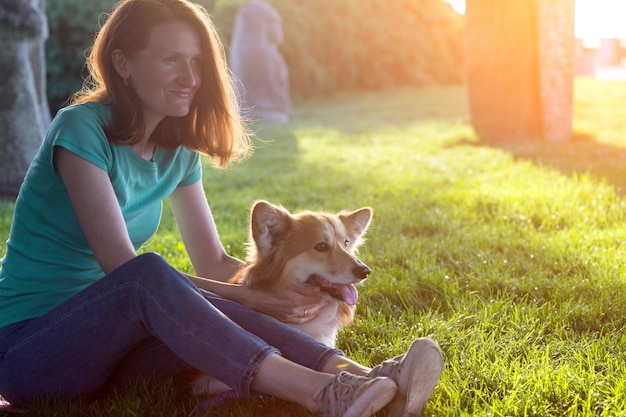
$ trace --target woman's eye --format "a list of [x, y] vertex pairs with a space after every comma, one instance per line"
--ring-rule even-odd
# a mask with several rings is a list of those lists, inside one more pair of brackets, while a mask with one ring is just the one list
[[329, 246], [327, 243], [321, 242], [323, 243], [319, 243], [315, 246], [315, 250], [321, 252], [326, 252], [329, 250]]

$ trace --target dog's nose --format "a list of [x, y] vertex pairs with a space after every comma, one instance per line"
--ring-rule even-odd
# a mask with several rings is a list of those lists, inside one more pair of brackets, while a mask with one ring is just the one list
[[365, 265], [360, 265], [353, 268], [352, 272], [355, 277], [362, 280], [366, 278], [367, 278], [371, 271], [369, 267]]

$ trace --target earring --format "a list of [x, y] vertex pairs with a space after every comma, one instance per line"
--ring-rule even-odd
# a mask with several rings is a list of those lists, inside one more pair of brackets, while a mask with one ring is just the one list
[[128, 78], [124, 78], [123, 80], [123, 84], [124, 86], [128, 86], [129, 83]]

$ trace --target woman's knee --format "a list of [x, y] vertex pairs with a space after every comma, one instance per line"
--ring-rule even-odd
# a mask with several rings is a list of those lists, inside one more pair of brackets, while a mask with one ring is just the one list
[[171, 282], [173, 277], [178, 280], [183, 276], [162, 257], [158, 254], [153, 252], [148, 252], [137, 256], [119, 268], [118, 273], [122, 274], [130, 280], [141, 281], [145, 280], [152, 283], [155, 283], [163, 279]]
[[110, 277], [119, 283], [134, 284], [128, 288], [143, 289], [148, 293], [153, 295], [161, 293], [164, 294], [176, 294], [182, 291], [189, 290], [198, 291], [191, 281], [167, 262], [163, 257], [155, 253], [144, 253], [134, 258], [123, 265], [115, 271], [112, 272]]
[[145, 269], [168, 269], [172, 268], [166, 260], [159, 254], [155, 252], [149, 252], [138, 255], [129, 262], [137, 263], [136, 264]]

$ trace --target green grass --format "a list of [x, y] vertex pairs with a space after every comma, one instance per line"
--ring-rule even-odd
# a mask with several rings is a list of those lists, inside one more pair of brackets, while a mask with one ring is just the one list
[[[354, 209], [367, 204], [375, 209], [374, 220], [360, 255], [374, 270], [362, 287], [356, 322], [340, 335], [339, 344], [350, 356], [372, 365], [404, 351], [412, 339], [429, 335], [440, 343], [447, 365], [424, 416], [626, 416], [626, 265], [626, 202], [623, 195], [626, 185], [626, 83], [576, 80], [575, 141], [560, 144], [533, 142], [486, 144], [477, 139], [469, 124], [465, 93], [461, 87], [392, 91], [297, 102], [292, 123], [284, 126], [258, 125], [257, 153], [246, 162], [223, 173], [206, 169], [205, 185], [224, 244], [233, 255], [244, 256], [248, 211], [254, 200], [263, 198], [295, 211], [304, 208], [329, 210]], [[112, 400], [89, 404], [39, 402], [25, 415], [92, 416], [191, 416], [199, 401], [184, 396], [170, 381], [141, 383]], [[177, 267], [190, 271], [190, 265], [179, 242], [171, 215], [166, 211], [159, 234], [146, 247], [162, 253]], [[286, 404], [271, 398], [232, 404], [208, 414], [212, 416], [260, 416]], [[13, 205], [3, 202], [0, 206], [0, 242], [6, 240]], [[309, 416], [305, 411], [296, 409], [293, 415]]]

